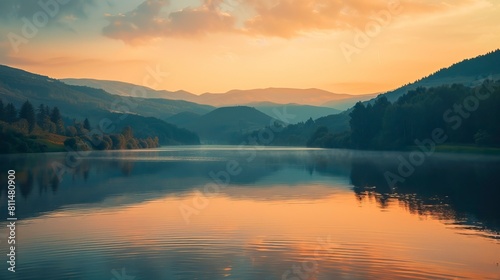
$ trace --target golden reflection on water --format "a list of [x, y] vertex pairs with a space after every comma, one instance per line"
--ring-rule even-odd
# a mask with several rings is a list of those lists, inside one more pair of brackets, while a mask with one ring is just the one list
[[59, 211], [23, 222], [23, 230], [19, 232], [19, 240], [25, 240], [24, 246], [35, 252], [44, 244], [52, 244], [53, 254], [63, 256], [71, 251], [91, 252], [95, 251], [125, 258], [142, 257], [146, 256], [151, 266], [164, 266], [164, 260], [176, 257], [198, 264], [191, 269], [201, 269], [204, 262], [210, 263], [211, 268], [222, 276], [233, 276], [237, 279], [246, 272], [254, 270], [268, 271], [278, 279], [295, 265], [308, 262], [316, 264], [314, 271], [307, 275], [308, 279], [327, 279], [350, 276], [354, 279], [454, 279], [458, 278], [479, 279], [500, 279], [500, 269], [497, 264], [500, 259], [500, 248], [497, 240], [471, 235], [460, 234], [463, 229], [449, 226], [430, 212], [412, 213], [407, 206], [397, 201], [390, 202], [382, 209], [374, 197], [359, 198], [350, 190], [323, 185], [294, 186], [295, 197], [290, 188], [283, 186], [256, 188], [237, 186], [226, 189], [220, 194], [210, 198], [208, 206], [190, 217], [190, 224], [183, 219], [179, 207], [183, 205], [192, 205], [198, 194], [191, 193], [180, 196], [170, 196], [133, 205], [110, 208], [98, 204], [92, 213], [75, 208]]

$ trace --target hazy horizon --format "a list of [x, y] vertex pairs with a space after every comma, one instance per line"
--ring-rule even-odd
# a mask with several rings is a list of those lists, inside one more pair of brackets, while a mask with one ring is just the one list
[[[280, 89], [305, 90], [317, 90], [329, 92], [338, 95], [366, 96], [379, 94], [384, 92], [364, 93], [357, 93], [357, 94], [345, 92], [336, 92], [328, 90], [321, 88], [314, 87], [310, 88], [295, 88], [283, 86], [284, 87], [276, 86], [269, 86], [271, 87], [259, 88], [233, 88], [223, 92], [207, 92], [209, 91], [201, 92], [194, 92], [188, 91], [184, 89], [173, 89], [155, 88], [151, 88], [151, 89], [159, 91], [179, 92], [182, 91], [190, 93], [199, 96], [205, 94], [225, 94], [234, 91], [252, 91], [257, 90]], [[83, 78], [67, 77], [59, 78], [51, 77], [63, 81], [66, 80], [71, 80], [69, 79], [78, 80], [91, 80], [107, 82], [116, 82], [129, 84], [142, 86], [146, 87], [148, 86], [141, 85], [126, 81], [114, 80], [98, 79], [82, 77]], [[37, 74], [44, 74], [40, 73], [34, 73]], [[390, 89], [389, 91], [394, 89]]]

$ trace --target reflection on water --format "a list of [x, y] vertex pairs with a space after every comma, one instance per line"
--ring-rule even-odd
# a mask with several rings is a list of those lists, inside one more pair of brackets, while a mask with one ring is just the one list
[[[396, 153], [362, 153], [349, 151], [272, 148], [260, 151], [240, 150], [230, 147], [187, 148], [180, 147], [146, 151], [96, 152], [89, 155], [59, 181], [52, 166], [54, 162], [64, 162], [64, 154], [1, 156], [0, 181], [5, 182], [7, 169], [17, 170], [18, 257], [16, 274], [8, 274], [5, 266], [0, 272], [0, 279], [120, 279], [123, 272], [138, 279], [468, 279], [498, 279], [500, 274], [499, 261], [500, 199], [500, 159], [488, 156], [434, 155], [403, 182], [391, 189], [384, 176], [385, 171], [396, 172], [399, 164]], [[230, 177], [230, 184], [201, 202], [200, 193], [206, 184], [213, 182], [208, 173], [227, 170], [228, 161], [237, 162], [242, 172]], [[6, 185], [1, 183], [0, 212], [1, 249], [6, 252], [5, 233]], [[179, 210], [183, 206], [192, 207], [189, 225]]]

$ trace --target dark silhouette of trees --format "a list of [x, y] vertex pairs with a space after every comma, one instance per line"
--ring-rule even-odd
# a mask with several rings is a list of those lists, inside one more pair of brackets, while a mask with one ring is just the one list
[[58, 107], [51, 108], [41, 103], [35, 111], [33, 106], [28, 100], [22, 104], [19, 113], [11, 102], [6, 107], [0, 99], [0, 139], [2, 139], [2, 144], [0, 147], [0, 153], [35, 152], [42, 152], [47, 151], [48, 147], [45, 143], [37, 140], [46, 138], [53, 134], [68, 137], [63, 139], [64, 143], [59, 144], [76, 151], [120, 149], [139, 149], [160, 147], [159, 138], [156, 136], [152, 137], [138, 138], [134, 137], [134, 132], [131, 126], [125, 126], [120, 134], [101, 135], [97, 134], [90, 135], [91, 130], [90, 121], [86, 117], [83, 122], [78, 122], [75, 118], [73, 126], [64, 127], [63, 119]]
[[5, 119], [5, 107], [3, 102], [0, 98], [0, 121], [4, 121]]
[[34, 129], [36, 124], [35, 112], [32, 104], [28, 101], [27, 101], [25, 102], [24, 102], [19, 112], [19, 119], [23, 119], [27, 121], [28, 125], [28, 129], [29, 133], [33, 132]]
[[328, 128], [324, 126], [323, 126], [318, 127], [318, 128], [307, 142], [307, 146], [323, 146], [327, 140], [327, 139], [324, 138], [328, 136]]
[[58, 108], [56, 107], [54, 107], [51, 112], [50, 114], [50, 118], [51, 122], [55, 124], [56, 132], [56, 133], [60, 134], [64, 134], [65, 130], [64, 127], [64, 123], [62, 119], [62, 117]]
[[431, 138], [434, 129], [442, 129], [446, 134], [448, 145], [500, 146], [500, 109], [500, 80], [496, 82], [486, 81], [478, 87], [473, 88], [458, 84], [427, 88], [419, 88], [410, 91], [392, 104], [383, 96], [378, 97], [375, 102], [366, 104], [359, 102], [354, 106], [350, 114], [350, 132], [333, 135], [322, 128], [318, 128], [308, 141], [308, 146], [334, 148], [344, 148], [384, 150], [405, 149], [411, 146], [417, 146], [416, 141]]
[[15, 107], [12, 103], [9, 103], [5, 108], [5, 115], [4, 119], [7, 123], [11, 124], [15, 122], [17, 119], [17, 111]]
[[51, 132], [51, 133], [56, 132], [56, 128], [54, 123], [51, 121], [50, 116], [50, 111], [49, 107], [44, 105], [45, 104], [41, 104], [38, 108], [36, 117], [38, 126], [44, 131]]

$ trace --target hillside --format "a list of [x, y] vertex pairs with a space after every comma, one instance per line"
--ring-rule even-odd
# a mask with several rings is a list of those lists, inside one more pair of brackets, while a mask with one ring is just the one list
[[[374, 98], [364, 104], [372, 103], [373, 104], [378, 97], [385, 96], [389, 102], [395, 102], [402, 96], [411, 91], [415, 90], [419, 87], [437, 87], [445, 85], [460, 84], [467, 86], [476, 86], [482, 83], [485, 78], [495, 80], [500, 78], [500, 50], [498, 50], [470, 59], [466, 59], [447, 68], [442, 69], [409, 85], [403, 86], [395, 90], [380, 95], [376, 98]], [[334, 133], [340, 133], [349, 129], [349, 115], [352, 110], [352, 108], [339, 114], [324, 117], [317, 120], [319, 125], [326, 126]]]
[[206, 112], [212, 110], [210, 106], [200, 105], [183, 101], [179, 101], [131, 98], [123, 99], [99, 89], [67, 85], [57, 80], [48, 77], [30, 73], [25, 71], [5, 66], [0, 66], [0, 98], [4, 104], [11, 103], [18, 107], [28, 99], [36, 108], [41, 104], [47, 105], [51, 107], [58, 107], [67, 125], [73, 125], [67, 121], [75, 119], [79, 121], [88, 118], [92, 124], [96, 126], [103, 120], [109, 120], [114, 128], [113, 134], [126, 126], [131, 126], [138, 136], [147, 137], [159, 136], [160, 144], [199, 144], [198, 136], [193, 133], [169, 124], [153, 116], [165, 118], [179, 112], [189, 111]]
[[167, 122], [174, 124], [181, 127], [187, 124], [196, 120], [202, 116], [199, 114], [194, 113], [190, 112], [182, 112], [177, 114], [176, 114], [166, 119]]
[[11, 102], [19, 107], [27, 98], [34, 104], [50, 104], [58, 107], [64, 115], [71, 115], [78, 118], [82, 118], [86, 117], [93, 118], [98, 121], [94, 115], [98, 115], [104, 112], [114, 112], [135, 114], [148, 117], [156, 117], [164, 120], [168, 117], [178, 113], [186, 111], [203, 114], [213, 110], [214, 107], [178, 100], [136, 98], [132, 97], [124, 98], [120, 98], [104, 91], [105, 90], [81, 86], [71, 86], [54, 79], [48, 77], [30, 73], [22, 70], [0, 65], [0, 96], [6, 103]]
[[466, 59], [451, 66], [440, 70], [428, 76], [418, 80], [410, 84], [401, 87], [395, 90], [387, 92], [384, 94], [390, 102], [393, 102], [406, 93], [419, 87], [434, 87], [442, 85], [450, 85], [456, 83], [468, 86], [474, 86], [480, 84], [484, 78], [495, 80], [500, 78], [500, 50], [496, 50], [491, 52], [474, 58]]
[[59, 80], [69, 85], [84, 86], [103, 90], [107, 92], [115, 95], [126, 96], [133, 96], [135, 91], [139, 92], [144, 93], [144, 98], [154, 98], [158, 99], [160, 98], [174, 100], [181, 100], [193, 102], [197, 102], [196, 101], [197, 96], [191, 93], [184, 91], [180, 91], [172, 92], [164, 90], [155, 90], [151, 88], [134, 84], [117, 81], [102, 80], [90, 79], [77, 79], [70, 78], [66, 79]]
[[278, 117], [279, 114], [288, 114], [292, 116], [290, 119], [290, 123], [297, 123], [306, 121], [311, 118], [315, 119], [333, 114], [339, 113], [340, 111], [336, 109], [327, 107], [314, 106], [310, 105], [288, 104], [279, 104], [268, 102], [261, 102], [257, 103], [252, 103], [247, 105], [255, 108], [260, 111], [270, 116]]
[[360, 96], [356, 96], [338, 101], [330, 101], [325, 103], [320, 106], [325, 107], [327, 107], [336, 109], [342, 111], [347, 110], [355, 105], [357, 102], [370, 100], [374, 98], [380, 94], [378, 93], [374, 94], [369, 94]]
[[239, 144], [238, 141], [240, 141], [243, 134], [262, 128], [270, 124], [273, 118], [253, 108], [244, 106], [239, 106], [235, 107], [226, 107], [220, 108], [202, 116], [197, 117], [186, 123], [182, 126], [197, 133], [200, 137], [202, 142], [206, 143], [227, 144]]
[[[318, 128], [307, 145], [331, 148], [347, 148], [369, 150], [395, 150], [405, 149], [417, 146], [421, 149], [428, 149], [430, 144], [434, 150], [438, 145], [461, 147], [470, 150], [487, 147], [493, 148], [500, 146], [500, 110], [500, 80], [494, 82], [490, 81], [484, 82], [477, 91], [476, 88], [457, 84], [426, 88], [421, 88], [409, 92], [392, 104], [384, 97], [377, 99], [374, 105], [358, 103], [351, 112], [350, 133], [342, 135], [335, 135], [324, 129]], [[477, 106], [471, 108], [464, 100], [471, 100], [475, 98]], [[462, 108], [464, 114], [460, 114], [460, 110], [453, 111], [447, 108]], [[422, 144], [424, 138], [427, 144]]]

